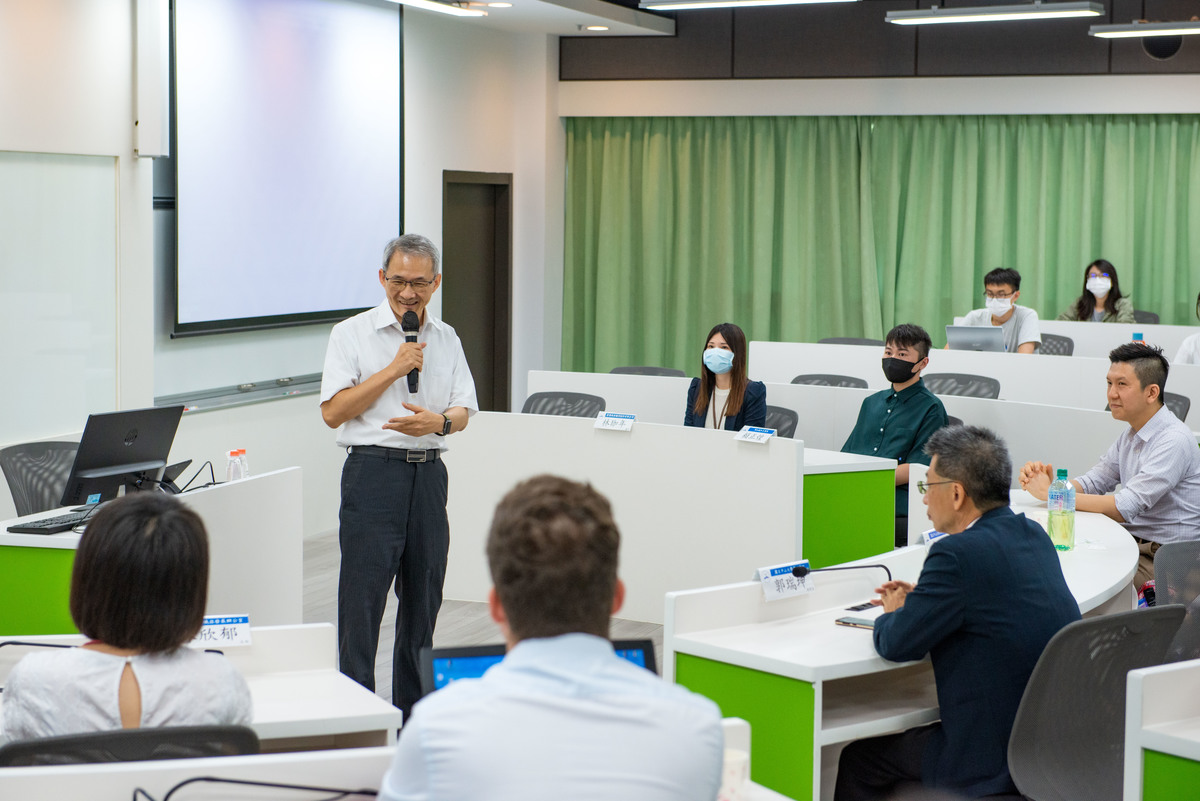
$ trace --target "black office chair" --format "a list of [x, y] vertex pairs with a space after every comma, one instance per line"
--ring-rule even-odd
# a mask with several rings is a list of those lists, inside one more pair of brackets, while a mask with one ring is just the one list
[[1069, 624], [1052, 637], [1036, 664], [1017, 711], [1008, 746], [1009, 771], [1019, 791], [1031, 801], [1119, 801], [1122, 797], [1126, 696], [1126, 677], [1129, 670], [1162, 664], [1168, 647], [1185, 615], [1182, 605], [1169, 605], [1090, 618]]
[[561, 416], [586, 417], [595, 418], [599, 412], [606, 410], [606, 401], [601, 397], [584, 393], [566, 392], [538, 392], [530, 395], [522, 408], [522, 413]]
[[1041, 345], [1037, 352], [1043, 355], [1060, 355], [1071, 356], [1073, 353], [1074, 343], [1072, 338], [1066, 336], [1044, 333], [1041, 336]]
[[1134, 318], [1136, 323], [1147, 324], [1159, 324], [1160, 318], [1158, 313], [1142, 310], [1134, 309]]
[[[1188, 610], [1193, 610], [1195, 603], [1200, 596], [1200, 541], [1190, 540], [1163, 544], [1154, 555], [1154, 566], [1156, 601], [1160, 604], [1181, 604]], [[1200, 658], [1200, 610], [1188, 612], [1167, 651], [1166, 662], [1172, 662]]]
[[834, 344], [855, 345], [874, 346], [883, 347], [885, 344], [883, 340], [869, 338], [847, 337], [826, 337], [818, 340], [818, 344]]
[[78, 442], [45, 441], [19, 444], [0, 449], [0, 467], [8, 483], [18, 516], [24, 516], [60, 507], [64, 491], [78, 448]]
[[927, 374], [923, 376], [925, 386], [934, 394], [995, 399], [999, 399], [1000, 385], [999, 380], [989, 377], [969, 374], [949, 373], [939, 373], [937, 374]]
[[860, 388], [868, 388], [868, 381], [857, 377], [834, 374], [802, 374], [795, 377], [791, 380], [791, 384]]
[[[1185, 421], [1190, 409], [1190, 398], [1180, 394], [1168, 392], [1163, 392], [1163, 403], [1181, 422]], [[1111, 411], [1110, 405], [1106, 404], [1105, 411]]]
[[798, 424], [798, 414], [794, 410], [778, 406], [766, 405], [765, 427], [776, 429], [776, 436], [784, 438], [793, 438]]
[[686, 373], [682, 370], [677, 369], [652, 366], [621, 366], [610, 369], [610, 374], [623, 374], [679, 377], [686, 377]]
[[0, 747], [0, 767], [9, 767], [141, 761], [258, 754], [261, 747], [256, 733], [247, 726], [222, 726], [156, 727], [87, 733], [13, 742]]

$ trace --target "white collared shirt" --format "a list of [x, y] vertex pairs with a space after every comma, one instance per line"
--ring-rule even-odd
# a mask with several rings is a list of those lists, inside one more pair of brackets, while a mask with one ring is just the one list
[[1160, 543], [1200, 539], [1200, 454], [1193, 433], [1164, 405], [1136, 432], [1130, 427], [1117, 439], [1097, 465], [1084, 475], [1075, 478], [1085, 494], [1105, 494], [1122, 485], [1114, 496], [1116, 507], [1125, 521], [1124, 526], [1133, 536]]
[[[453, 328], [434, 316], [427, 308], [424, 323], [419, 330], [417, 341], [426, 344], [417, 393], [409, 393], [406, 377], [396, 381], [361, 415], [345, 422], [340, 428], [336, 439], [338, 446], [371, 445], [408, 449], [446, 449], [446, 438], [435, 434], [413, 438], [382, 427], [389, 419], [413, 414], [402, 405], [407, 402], [438, 413], [453, 407], [465, 407], [472, 416], [478, 409], [475, 387], [460, 341]], [[338, 324], [332, 330], [326, 354], [319, 402], [324, 403], [342, 390], [355, 386], [388, 366], [405, 340], [401, 327], [387, 301]]]
[[567, 801], [714, 801], [720, 784], [724, 745], [719, 710], [713, 702], [617, 657], [608, 641], [591, 635], [576, 633], [521, 641], [480, 679], [459, 680], [419, 701], [401, 733], [392, 766], [382, 779], [379, 796], [386, 801], [520, 801], [535, 799], [561, 799]]

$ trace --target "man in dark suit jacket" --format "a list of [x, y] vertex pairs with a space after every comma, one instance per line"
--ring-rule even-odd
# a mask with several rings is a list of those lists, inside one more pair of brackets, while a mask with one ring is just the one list
[[987, 429], [960, 426], [941, 429], [927, 441], [926, 451], [933, 457], [926, 480], [919, 485], [934, 528], [949, 535], [932, 543], [917, 584], [891, 580], [879, 588], [884, 614], [877, 619], [873, 632], [876, 649], [886, 660], [907, 661], [932, 657], [942, 722], [896, 734], [854, 742], [842, 752], [834, 801], [855, 801], [884, 798], [899, 781], [919, 781], [928, 786], [950, 789], [972, 798], [1015, 791], [1007, 766], [1007, 747], [1015, 714], [1031, 672], [1049, 639], [1063, 626], [1080, 618], [1079, 608], [1063, 577], [1057, 553], [1043, 528], [1008, 508], [1011, 462], [1004, 443]]

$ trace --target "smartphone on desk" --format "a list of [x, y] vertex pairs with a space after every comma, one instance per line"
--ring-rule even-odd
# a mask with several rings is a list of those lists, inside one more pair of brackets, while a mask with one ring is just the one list
[[873, 629], [874, 623], [874, 619], [846, 616], [835, 620], [835, 624], [850, 627], [864, 629]]

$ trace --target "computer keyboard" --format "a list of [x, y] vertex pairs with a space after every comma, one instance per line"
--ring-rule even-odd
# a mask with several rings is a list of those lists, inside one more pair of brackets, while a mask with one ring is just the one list
[[8, 526], [7, 531], [14, 533], [43, 534], [53, 534], [71, 530], [85, 520], [93, 510], [74, 512], [42, 519], [24, 522]]

